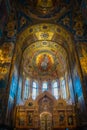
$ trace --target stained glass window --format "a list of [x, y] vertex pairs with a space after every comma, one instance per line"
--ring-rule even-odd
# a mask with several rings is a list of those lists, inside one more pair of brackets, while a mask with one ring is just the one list
[[43, 82], [42, 86], [42, 90], [43, 92], [48, 90], [48, 87], [47, 82]]
[[34, 81], [32, 85], [32, 98], [35, 99], [36, 99], [36, 97], [38, 93], [38, 86], [37, 82]]
[[61, 84], [62, 96], [63, 99], [66, 99], [66, 90], [65, 79], [62, 79], [61, 82]]
[[58, 99], [58, 85], [57, 81], [53, 81], [52, 86], [52, 91], [55, 98]]
[[29, 79], [26, 79], [25, 81], [25, 85], [24, 89], [25, 87], [24, 92], [24, 99], [28, 99], [29, 95]]

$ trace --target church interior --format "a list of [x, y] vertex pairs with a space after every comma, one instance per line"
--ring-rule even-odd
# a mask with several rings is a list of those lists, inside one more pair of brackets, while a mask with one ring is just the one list
[[87, 130], [87, 0], [0, 0], [0, 130]]

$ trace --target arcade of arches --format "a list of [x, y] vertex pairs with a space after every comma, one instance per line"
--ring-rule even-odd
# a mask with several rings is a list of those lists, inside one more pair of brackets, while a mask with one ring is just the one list
[[[14, 1], [12, 5], [12, 0], [8, 0], [11, 4], [11, 13], [8, 7], [8, 19], [4, 26], [2, 31], [3, 35], [0, 34], [0, 72], [1, 70], [0, 79], [0, 126], [6, 125], [9, 128], [17, 130], [72, 130], [87, 129], [87, 41], [83, 42], [82, 40], [86, 38], [85, 32], [83, 33], [83, 27], [81, 19], [81, 15], [79, 13], [78, 19], [76, 14], [77, 8], [74, 9], [74, 5], [72, 6], [73, 2], [76, 3], [76, 7], [80, 4], [79, 0], [70, 0], [64, 0], [64, 2], [59, 0], [25, 0]], [[72, 15], [70, 13], [72, 7], [73, 9]], [[72, 27], [71, 31], [71, 23], [73, 22]], [[72, 16], [72, 21], [70, 20]], [[84, 29], [86, 32], [87, 33], [86, 29]]]

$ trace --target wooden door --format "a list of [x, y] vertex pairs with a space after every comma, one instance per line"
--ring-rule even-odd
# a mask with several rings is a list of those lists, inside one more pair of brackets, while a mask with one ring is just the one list
[[43, 112], [40, 116], [40, 130], [52, 130], [52, 117], [51, 113], [45, 112]]

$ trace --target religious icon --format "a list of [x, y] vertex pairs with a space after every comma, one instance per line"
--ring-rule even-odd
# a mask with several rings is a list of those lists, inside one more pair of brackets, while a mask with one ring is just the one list
[[47, 72], [50, 73], [50, 72], [53, 68], [54, 61], [53, 56], [54, 55], [50, 55], [52, 54], [45, 52], [47, 53], [44, 52], [42, 53], [40, 53], [36, 58], [36, 67], [38, 67], [39, 72], [42, 74], [46, 74]]
[[33, 103], [31, 102], [30, 101], [28, 105], [30, 106], [33, 106]]
[[18, 121], [18, 125], [20, 126], [24, 126], [25, 124], [26, 117], [25, 116], [25, 112], [19, 112], [18, 115], [18, 119], [17, 117]]
[[46, 54], [44, 54], [43, 59], [43, 61], [41, 63], [41, 67], [44, 71], [45, 70], [47, 69], [49, 60]]
[[20, 117], [19, 121], [19, 125], [22, 126], [25, 124], [24, 118], [22, 117]]
[[59, 116], [59, 121], [60, 125], [64, 125], [65, 116], [64, 113], [61, 112]]
[[68, 125], [73, 125], [73, 118], [74, 117], [70, 116], [68, 118]]
[[33, 125], [33, 116], [32, 112], [29, 112], [28, 115], [28, 125], [31, 125], [29, 126]]
[[51, 0], [38, 0], [37, 4], [37, 8], [43, 13], [46, 14], [47, 13], [52, 9], [53, 5], [53, 1]]
[[64, 119], [64, 115], [62, 114], [61, 114], [59, 120], [61, 123]]

